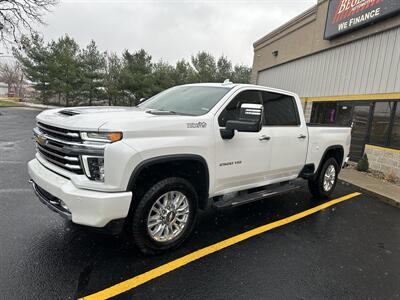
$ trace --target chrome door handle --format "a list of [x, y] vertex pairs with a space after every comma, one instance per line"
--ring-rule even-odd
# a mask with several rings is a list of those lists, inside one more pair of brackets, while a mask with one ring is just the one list
[[297, 138], [301, 139], [305, 139], [307, 136], [303, 134], [301, 134], [297, 136], [299, 137]]
[[258, 139], [261, 141], [267, 140], [267, 141], [271, 139], [269, 136], [263, 135]]

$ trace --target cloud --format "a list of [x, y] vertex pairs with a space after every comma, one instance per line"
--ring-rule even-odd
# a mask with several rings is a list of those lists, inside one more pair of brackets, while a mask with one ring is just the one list
[[95, 40], [101, 50], [113, 51], [119, 53], [125, 49], [132, 51], [143, 48], [147, 51], [157, 60], [161, 59], [173, 63], [182, 58], [190, 59], [190, 55], [202, 50], [206, 50], [216, 56], [225, 55], [235, 63], [252, 64], [253, 54], [253, 42], [300, 13], [315, 4], [316, 0], [279, 0], [241, 1], [237, 0], [225, 1], [198, 1], [194, 0], [182, 1], [99, 1], [65, 1], [58, 4], [45, 18], [46, 26], [39, 28], [46, 40], [56, 39], [62, 35], [67, 34], [76, 39], [79, 44], [83, 47], [87, 45], [91, 39]]

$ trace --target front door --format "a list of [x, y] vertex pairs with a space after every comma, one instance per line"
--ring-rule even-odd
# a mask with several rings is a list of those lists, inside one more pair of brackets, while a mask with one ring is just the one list
[[354, 106], [353, 110], [352, 121], [352, 130], [350, 152], [350, 160], [356, 162], [361, 159], [364, 152], [365, 144], [368, 132], [369, 124], [369, 118], [371, 106], [367, 105], [362, 105], [360, 106]]
[[[264, 126], [260, 132], [241, 132], [235, 131], [235, 136], [231, 139], [222, 139], [219, 130], [215, 130], [215, 145], [216, 149], [215, 166], [215, 184], [214, 189], [217, 194], [227, 193], [250, 188], [267, 180], [267, 174], [269, 167], [269, 160], [271, 148], [269, 142], [268, 129]], [[220, 129], [225, 127], [226, 121], [239, 118], [240, 106], [244, 103], [254, 103], [261, 104], [261, 95], [260, 91], [252, 90], [246, 90], [238, 93], [221, 112], [216, 120], [215, 127]]]

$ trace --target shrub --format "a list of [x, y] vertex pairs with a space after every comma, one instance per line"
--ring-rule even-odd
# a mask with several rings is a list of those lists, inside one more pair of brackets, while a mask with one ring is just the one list
[[358, 161], [357, 166], [358, 167], [356, 167], [358, 171], [367, 172], [369, 168], [369, 165], [368, 158], [366, 153], [364, 153], [364, 154], [360, 160]]

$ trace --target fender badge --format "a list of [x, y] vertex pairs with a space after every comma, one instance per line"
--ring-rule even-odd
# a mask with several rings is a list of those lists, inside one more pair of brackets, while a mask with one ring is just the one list
[[205, 122], [199, 122], [195, 123], [185, 123], [187, 124], [187, 128], [205, 128], [207, 127], [207, 123]]

